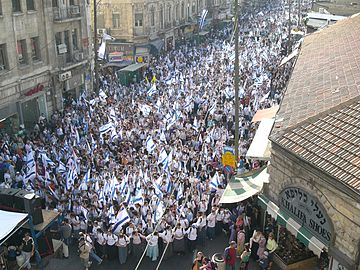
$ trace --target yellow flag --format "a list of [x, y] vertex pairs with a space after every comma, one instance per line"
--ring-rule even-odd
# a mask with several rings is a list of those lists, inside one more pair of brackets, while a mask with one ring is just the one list
[[155, 75], [153, 75], [153, 77], [151, 81], [151, 83], [155, 83], [157, 80]]

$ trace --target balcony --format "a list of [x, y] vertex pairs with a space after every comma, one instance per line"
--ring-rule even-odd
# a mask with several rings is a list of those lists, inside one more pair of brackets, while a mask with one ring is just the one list
[[66, 70], [71, 69], [80, 65], [84, 63], [83, 62], [87, 60], [87, 53], [86, 51], [80, 52], [82, 51], [76, 51], [72, 53], [74, 54], [67, 53], [61, 54], [57, 56], [57, 63], [58, 67], [62, 70]]
[[81, 18], [81, 13], [80, 6], [74, 5], [73, 6], [65, 7], [62, 8], [56, 7], [53, 8], [54, 21], [58, 22], [65, 21], [74, 20]]

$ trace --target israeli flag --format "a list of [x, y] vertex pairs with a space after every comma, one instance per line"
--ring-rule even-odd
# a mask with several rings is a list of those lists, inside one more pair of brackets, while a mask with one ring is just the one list
[[130, 221], [130, 217], [126, 209], [124, 207], [123, 209], [119, 211], [116, 217], [114, 226], [113, 227], [112, 232], [116, 234], [119, 233], [123, 226]]
[[159, 186], [159, 184], [158, 186], [155, 182], [153, 185], [155, 190], [154, 189], [155, 194], [158, 198], [162, 198], [163, 196], [163, 194]]
[[170, 166], [172, 164], [173, 156], [172, 158], [173, 154], [173, 152], [172, 149], [166, 159], [164, 167], [164, 171], [169, 172]]
[[113, 205], [111, 205], [108, 212], [108, 215], [110, 223], [115, 223], [116, 219], [115, 217], [115, 213]]
[[150, 97], [157, 92], [157, 88], [155, 82], [147, 92], [147, 95]]
[[68, 173], [66, 179], [66, 189], [69, 190], [73, 187], [75, 179], [77, 176], [77, 174], [75, 168], [71, 168]]
[[104, 135], [105, 134], [115, 128], [114, 127], [114, 126], [112, 122], [110, 122], [104, 125], [99, 128], [100, 135]]
[[52, 167], [56, 165], [55, 164], [50, 158], [48, 158], [46, 153], [41, 153], [42, 162], [46, 168], [48, 165]]
[[127, 189], [127, 193], [126, 193], [124, 202], [128, 203], [126, 204], [129, 205], [131, 201], [131, 194], [129, 186]]
[[215, 113], [216, 109], [216, 105], [217, 105], [215, 101], [210, 107], [209, 110], [209, 114], [212, 115]]
[[117, 122], [117, 119], [115, 111], [113, 108], [111, 108], [110, 113], [110, 118], [113, 122]]
[[153, 223], [155, 223], [156, 224], [162, 217], [165, 211], [165, 209], [164, 204], [162, 200], [158, 200], [156, 210], [153, 217]]
[[165, 148], [163, 148], [160, 153], [158, 160], [158, 164], [161, 164], [165, 166], [165, 165], [167, 161], [168, 156], [166, 152]]
[[170, 120], [167, 125], [167, 128], [165, 129], [169, 130], [176, 122], [176, 114], [173, 114], [172, 118]]
[[141, 188], [136, 194], [132, 201], [132, 204], [135, 204], [133, 205], [138, 204], [143, 205], [144, 201], [142, 190]]
[[125, 191], [128, 186], [128, 173], [123, 180], [120, 185], [119, 190], [121, 194], [124, 194]]
[[140, 109], [143, 114], [145, 117], [149, 116], [149, 115], [151, 112], [151, 107], [148, 105], [145, 104], [141, 106]]
[[67, 170], [65, 164], [64, 163], [60, 161], [59, 164], [58, 168], [58, 172], [62, 174], [65, 173], [66, 173]]
[[201, 30], [203, 27], [204, 27], [206, 19], [207, 13], [208, 15], [208, 10], [203, 10], [202, 15], [200, 19], [200, 23], [199, 24]]
[[163, 131], [161, 131], [160, 136], [160, 141], [165, 142], [163, 143], [167, 144], [166, 137]]
[[154, 151], [156, 147], [154, 142], [151, 136], [148, 136], [148, 137], [146, 141], [146, 148], [149, 154], [150, 154]]
[[107, 97], [107, 96], [103, 90], [101, 88], [99, 92], [99, 97], [103, 99], [106, 99]]
[[178, 201], [183, 198], [183, 188], [181, 183], [178, 188], [177, 196], [176, 197], [177, 202]]
[[111, 142], [113, 142], [117, 137], [118, 139], [118, 136], [115, 129], [112, 129], [111, 136]]
[[199, 124], [197, 119], [195, 116], [194, 121], [192, 126], [196, 131], [200, 128], [200, 124]]
[[210, 184], [211, 189], [213, 189], [217, 190], [219, 185], [220, 185], [220, 182], [218, 172], [216, 172], [211, 181]]

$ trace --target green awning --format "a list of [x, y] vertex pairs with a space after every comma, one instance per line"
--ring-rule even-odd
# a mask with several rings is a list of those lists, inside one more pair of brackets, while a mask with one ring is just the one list
[[133, 72], [141, 68], [147, 64], [143, 63], [134, 63], [136, 64], [132, 64], [120, 70], [120, 71], [124, 71]]
[[220, 203], [234, 203], [243, 201], [258, 193], [262, 190], [263, 184], [264, 182], [268, 182], [269, 176], [266, 167], [257, 171], [250, 175], [241, 177], [233, 177], [229, 182], [220, 200]]
[[279, 225], [286, 227], [286, 229], [292, 233], [295, 237], [312, 251], [319, 257], [320, 257], [321, 252], [325, 246], [322, 242], [312, 235], [312, 233], [307, 229], [298, 223], [293, 219], [284, 211], [279, 208], [276, 204], [263, 195], [259, 195], [258, 198], [259, 205], [265, 210], [276, 220]]

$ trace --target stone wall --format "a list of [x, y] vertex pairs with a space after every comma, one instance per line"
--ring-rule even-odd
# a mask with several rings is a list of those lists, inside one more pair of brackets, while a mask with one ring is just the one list
[[315, 196], [323, 205], [332, 221], [334, 230], [334, 236], [332, 241], [334, 248], [347, 257], [355, 264], [359, 255], [360, 229], [360, 199], [341, 183], [318, 170], [273, 143], [272, 145], [271, 164], [269, 167], [270, 183], [267, 189], [269, 198], [279, 205], [278, 197], [281, 191], [285, 188], [291, 186], [302, 188]]

